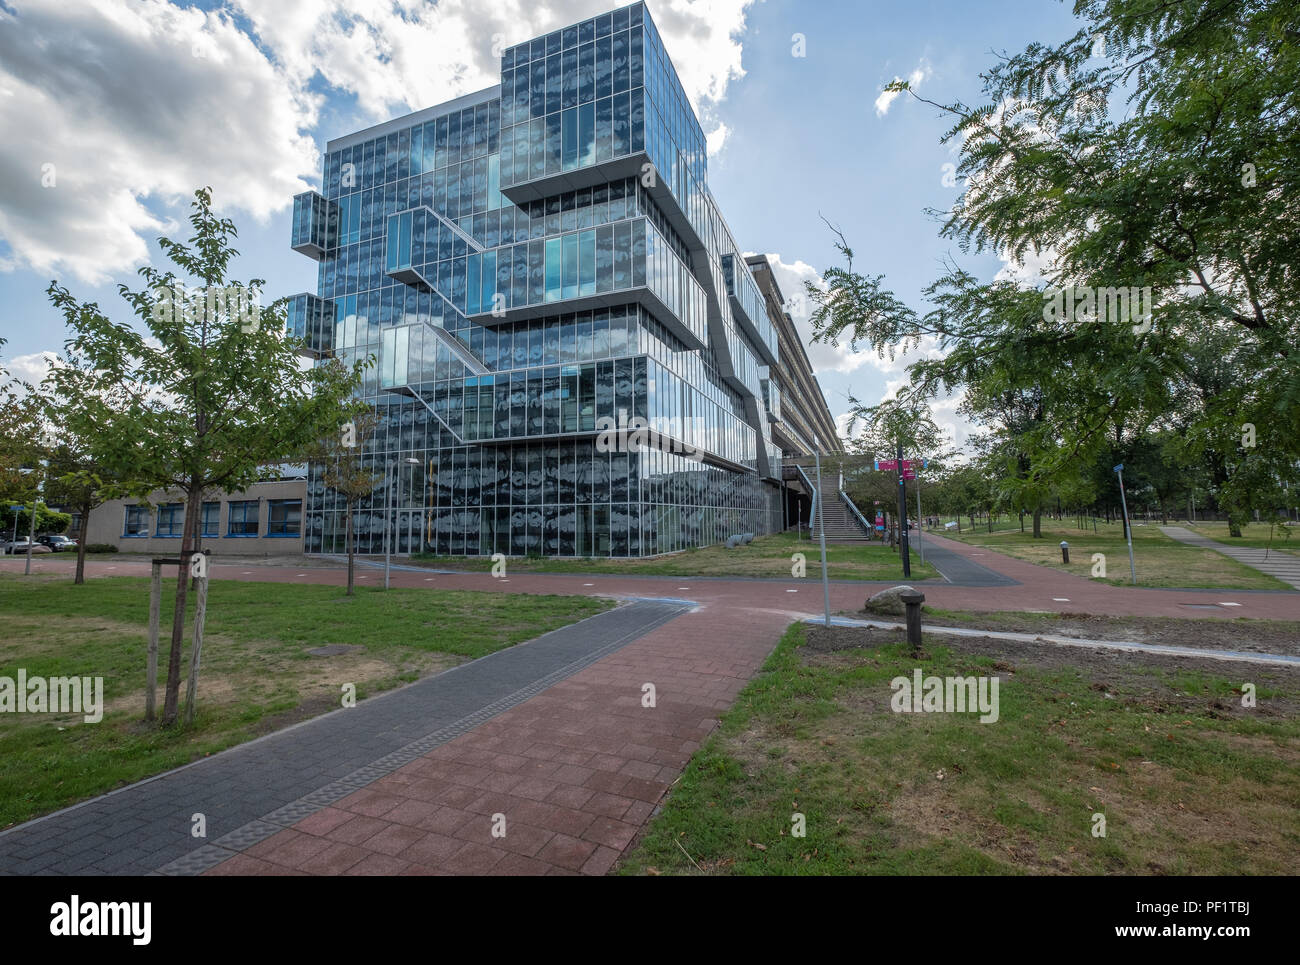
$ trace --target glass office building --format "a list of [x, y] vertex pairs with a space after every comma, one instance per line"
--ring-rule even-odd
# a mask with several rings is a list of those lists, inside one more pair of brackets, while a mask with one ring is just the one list
[[[380, 420], [364, 451], [387, 480], [362, 505], [355, 521], [359, 551], [381, 552], [386, 528], [393, 526], [396, 552], [637, 557], [711, 544], [741, 532], [765, 533], [782, 528], [780, 448], [773, 443], [766, 389], [772, 367], [780, 366], [779, 339], [760, 292], [709, 191], [704, 136], [646, 7], [639, 2], [510, 48], [502, 55], [501, 84], [328, 143], [321, 191], [295, 197], [292, 247], [320, 261], [317, 292], [292, 298], [288, 323], [303, 352], [318, 359], [376, 356], [361, 390]], [[342, 551], [344, 503], [311, 467], [304, 518], [307, 551]], [[601, 429], [644, 421], [650, 433], [610, 433]]]

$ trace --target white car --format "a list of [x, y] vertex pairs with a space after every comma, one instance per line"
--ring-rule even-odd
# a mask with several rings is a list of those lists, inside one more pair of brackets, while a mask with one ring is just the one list
[[[0, 549], [6, 554], [15, 555], [25, 555], [28, 551], [29, 542], [25, 537], [15, 541], [8, 541], [0, 545]], [[31, 544], [31, 551], [33, 555], [54, 552], [49, 548], [39, 543]]]

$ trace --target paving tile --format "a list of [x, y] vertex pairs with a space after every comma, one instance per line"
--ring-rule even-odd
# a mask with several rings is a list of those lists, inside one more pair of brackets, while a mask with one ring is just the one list
[[402, 874], [412, 863], [383, 854], [370, 854], [346, 870], [344, 874], [350, 876], [389, 876]]
[[541, 851], [537, 857], [542, 861], [570, 871], [579, 871], [596, 850], [596, 844], [563, 834], [557, 834]]
[[590, 875], [603, 875], [608, 873], [619, 859], [620, 851], [605, 847], [598, 847], [587, 860], [580, 869], [583, 874]]
[[338, 842], [328, 844], [327, 849], [297, 864], [297, 869], [315, 875], [341, 875], [371, 854], [362, 848]]
[[397, 825], [389, 825], [382, 830], [365, 840], [364, 846], [366, 850], [376, 852], [388, 856], [395, 856], [400, 854], [416, 842], [422, 840], [427, 833], [416, 828]]
[[493, 848], [473, 843], [464, 843], [463, 848], [439, 864], [441, 868], [454, 874], [473, 875], [485, 875], [505, 856], [503, 852]]

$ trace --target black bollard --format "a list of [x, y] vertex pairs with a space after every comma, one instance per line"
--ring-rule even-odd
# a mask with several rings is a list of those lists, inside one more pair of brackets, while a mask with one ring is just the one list
[[925, 599], [924, 593], [913, 590], [898, 595], [906, 607], [906, 638], [913, 651], [919, 650], [921, 643], [921, 606]]
[[1060, 544], [1063, 564], [1069, 564], [1069, 546], [1068, 542], [1063, 540]]

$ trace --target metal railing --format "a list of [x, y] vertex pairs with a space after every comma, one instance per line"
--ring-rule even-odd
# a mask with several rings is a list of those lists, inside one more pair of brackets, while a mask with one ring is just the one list
[[839, 495], [851, 510], [854, 516], [863, 528], [869, 538], [873, 533], [873, 530], [863, 515], [844, 489], [840, 487]]
[[819, 491], [808, 476], [803, 467], [795, 462], [795, 467], [798, 471], [800, 477], [812, 496], [812, 503], [810, 515], [810, 538], [813, 531], [813, 527], [817, 517], [820, 495]]

